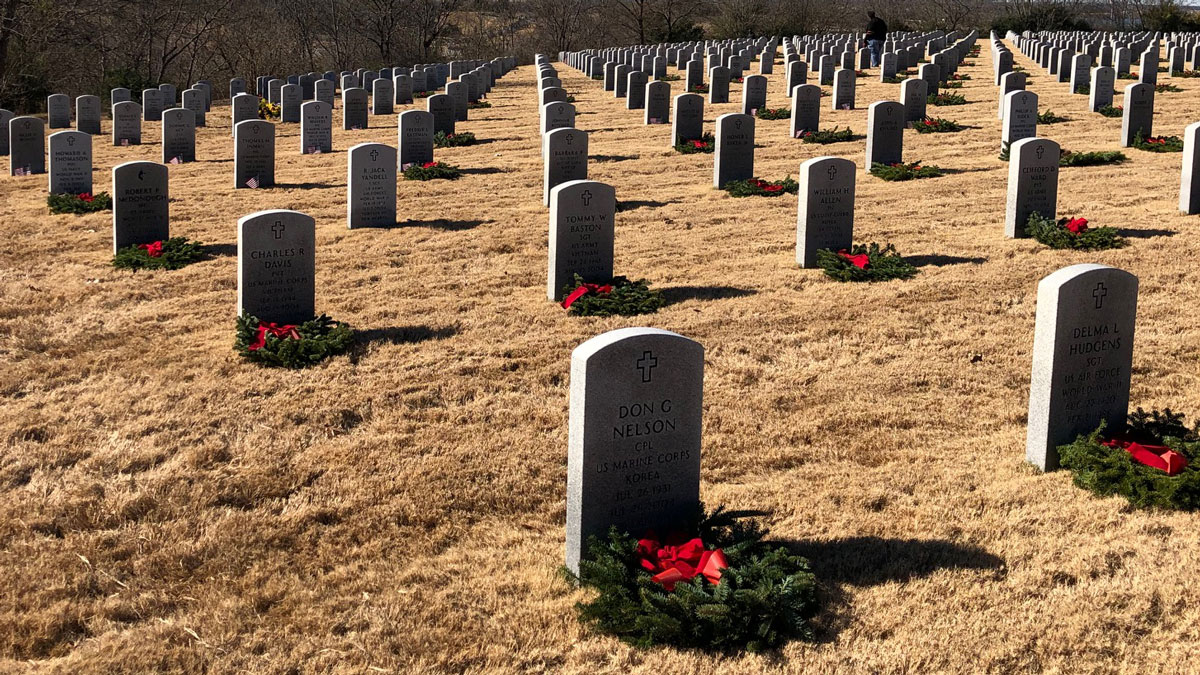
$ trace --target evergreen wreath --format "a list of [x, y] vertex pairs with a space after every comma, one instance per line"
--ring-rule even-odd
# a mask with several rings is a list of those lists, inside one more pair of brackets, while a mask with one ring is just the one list
[[948, 79], [948, 81], [967, 81], [973, 78], [968, 74], [960, 74], [956, 73], [951, 75]]
[[1089, 95], [1091, 92], [1090, 87], [1090, 83], [1081, 83], [1076, 86], [1073, 92], [1074, 94], [1083, 95]]
[[1074, 152], [1063, 149], [1060, 156], [1060, 167], [1067, 167], [1093, 166], [1119, 163], [1127, 161], [1128, 157], [1124, 153], [1117, 151], [1106, 151]]
[[1171, 136], [1145, 137], [1139, 129], [1131, 146], [1137, 149], [1150, 152], [1163, 153], [1182, 152], [1184, 144], [1183, 140], [1176, 136]]
[[882, 83], [889, 84], [902, 84], [907, 78], [907, 76], [891, 76], [887, 77], [883, 77], [881, 80]]
[[52, 214], [80, 214], [111, 210], [112, 200], [108, 192], [102, 192], [97, 194], [83, 193], [77, 195], [69, 194], [50, 194], [47, 198], [47, 203]]
[[673, 81], [679, 81], [682, 79], [681, 76], [674, 74], [667, 74], [662, 76], [654, 78], [658, 81], [672, 82]]
[[805, 143], [827, 144], [860, 140], [862, 137], [855, 135], [850, 128], [843, 130], [835, 127], [830, 130], [805, 131], [797, 132], [797, 137]]
[[1123, 116], [1123, 106], [1108, 105], [1102, 106], [1096, 111], [1103, 116], [1111, 118], [1118, 118]]
[[1139, 78], [1131, 72], [1127, 72], [1125, 73], [1117, 73], [1117, 79], [1124, 80], [1136, 80]]
[[934, 117], [926, 117], [922, 120], [918, 121], [912, 123], [912, 128], [918, 133], [924, 134], [929, 133], [944, 133], [957, 132], [965, 129], [962, 125], [952, 120]]
[[791, 115], [791, 110], [787, 108], [761, 108], [757, 110], [756, 116], [760, 119], [767, 120], [774, 120], [789, 119]]
[[[1192, 511], [1200, 508], [1200, 420], [1190, 428], [1185, 425], [1183, 414], [1177, 414], [1168, 409], [1148, 413], [1139, 408], [1129, 415], [1125, 429], [1113, 438], [1104, 441], [1104, 424], [1090, 434], [1081, 435], [1071, 444], [1059, 446], [1060, 465], [1073, 473], [1075, 485], [1103, 497], [1121, 494], [1136, 508], [1157, 508]], [[1134, 458], [1134, 452], [1148, 452], [1164, 457], [1166, 449], [1178, 455], [1173, 466], [1177, 469], [1182, 462], [1186, 464], [1174, 473], [1142, 463]]]
[[940, 93], [927, 97], [927, 103], [936, 106], [949, 106], [964, 105], [968, 102], [963, 95], [950, 93]]
[[1036, 211], [1029, 216], [1024, 232], [1039, 242], [1054, 249], [1099, 250], [1121, 248], [1128, 244], [1127, 240], [1119, 236], [1115, 228], [1107, 227], [1090, 228], [1086, 219], [1065, 217], [1057, 220], [1043, 217]]
[[468, 146], [476, 143], [476, 136], [471, 132], [459, 132], [447, 134], [443, 131], [438, 131], [434, 136], [434, 145], [439, 148]]
[[563, 287], [564, 299], [560, 305], [572, 315], [579, 316], [631, 316], [654, 313], [664, 306], [666, 302], [659, 291], [651, 290], [645, 280], [632, 281], [622, 276], [613, 277], [607, 284], [588, 283], [580, 275], [574, 274], [574, 284]]
[[890, 243], [883, 247], [874, 242], [867, 245], [857, 244], [846, 250], [835, 252], [829, 249], [817, 250], [817, 263], [827, 276], [841, 282], [872, 282], [911, 278], [918, 273], [917, 268], [904, 260]]
[[949, 81], [941, 83], [941, 87], [948, 89], [959, 89], [963, 88], [963, 82], [957, 81]]
[[722, 188], [732, 197], [743, 197], [760, 196], [775, 197], [785, 194], [798, 194], [798, 182], [789, 176], [781, 181], [765, 181], [758, 178], [752, 178], [744, 180], [731, 181]]
[[425, 181], [439, 179], [455, 180], [462, 175], [461, 171], [458, 167], [441, 162], [434, 161], [423, 164], [410, 164], [403, 169], [402, 174], [406, 180], [412, 180]]
[[872, 164], [870, 174], [885, 181], [903, 181], [928, 178], [940, 177], [946, 174], [940, 167], [930, 165], [923, 165], [919, 162], [886, 164], [877, 162]]
[[1200, 70], [1183, 70], [1176, 73], [1175, 77], [1188, 78], [1193, 78], [1200, 77]]
[[1056, 114], [1050, 110], [1038, 113], [1037, 120], [1038, 124], [1054, 124], [1068, 121], [1070, 119]]
[[[486, 101], [478, 101], [474, 103], [468, 103], [468, 109], [485, 109], [493, 107], [491, 103]], [[570, 99], [574, 97], [568, 97]], [[569, 100], [568, 102], [573, 102]]]
[[1180, 87], [1167, 83], [1160, 83], [1155, 85], [1154, 89], [1156, 93], [1175, 93], [1184, 91]]
[[855, 71], [855, 77], [858, 78], [864, 78], [868, 76], [868, 75], [867, 71], [859, 69]]
[[693, 154], [704, 153], [709, 154], [714, 152], [715, 148], [715, 136], [711, 133], [704, 133], [700, 139], [694, 139], [685, 141], [674, 146], [674, 149], [681, 154]]
[[114, 268], [135, 270], [144, 269], [155, 269], [176, 270], [198, 261], [204, 257], [200, 243], [180, 236], [147, 244], [133, 245], [119, 249], [113, 257], [112, 264]]
[[247, 360], [266, 366], [296, 369], [312, 365], [326, 358], [344, 352], [350, 345], [353, 339], [353, 331], [348, 324], [335, 321], [325, 314], [298, 325], [280, 325], [262, 322], [257, 318], [248, 314], [244, 314], [237, 319], [234, 349]]
[[[817, 613], [816, 582], [806, 559], [791, 553], [787, 548], [764, 540], [767, 531], [753, 521], [745, 522], [746, 514], [719, 509], [707, 515], [700, 509], [683, 534], [672, 535], [660, 543], [650, 532], [641, 540], [612, 528], [606, 537], [590, 536], [586, 555], [580, 562], [578, 576], [563, 570], [570, 583], [597, 591], [595, 598], [575, 605], [581, 623], [643, 649], [659, 645], [722, 652], [741, 650], [756, 652], [774, 648], [792, 639], [812, 640], [809, 619]], [[675, 581], [655, 581], [653, 572], [665, 567], [681, 571], [673, 576], [693, 577]]]
[[688, 93], [703, 94], [709, 94], [709, 86], [704, 84], [699, 85], [695, 85], [688, 89]]

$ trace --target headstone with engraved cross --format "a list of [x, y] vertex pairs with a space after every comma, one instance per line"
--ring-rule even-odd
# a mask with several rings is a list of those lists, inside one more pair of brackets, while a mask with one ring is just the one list
[[1153, 129], [1155, 85], [1146, 83], [1137, 83], [1126, 86], [1124, 93], [1121, 135], [1121, 147], [1131, 147], [1139, 135], [1144, 139], [1153, 136]]
[[1092, 432], [1104, 421], [1112, 431], [1122, 429], [1128, 409], [1138, 285], [1136, 276], [1122, 270], [1097, 264], [1077, 264], [1059, 270], [1044, 278], [1038, 285], [1036, 319], [1027, 432], [1026, 459], [1045, 472], [1059, 468], [1058, 446], [1072, 442], [1078, 435]]
[[397, 164], [397, 151], [390, 146], [376, 143], [364, 143], [351, 147], [348, 152], [348, 193], [347, 216], [348, 228], [353, 229], [363, 227], [391, 227], [396, 224]]
[[322, 101], [314, 100], [303, 103], [301, 107], [301, 117], [300, 150], [301, 154], [318, 154], [332, 152], [332, 106]]
[[408, 110], [400, 114], [398, 118], [398, 159], [401, 171], [405, 170], [409, 165], [421, 165], [434, 161], [434, 122], [433, 115], [427, 111], [415, 110]]
[[876, 164], [893, 164], [902, 162], [903, 154], [903, 134], [906, 124], [906, 111], [902, 103], [891, 101], [877, 101], [869, 106], [868, 111], [865, 167], [868, 171]]
[[662, 534], [676, 530], [695, 514], [699, 504], [704, 351], [700, 344], [677, 334], [652, 328], [624, 328], [594, 337], [573, 350], [571, 362], [567, 493], [566, 566], [575, 573], [591, 536], [603, 536], [611, 526], [640, 538], [650, 529]]
[[[162, 113], [162, 160], [163, 164], [194, 162], [196, 158], [196, 112], [186, 108], [173, 108]], [[184, 97], [188, 98], [186, 90]]]
[[29, 116], [13, 117], [9, 122], [9, 156], [11, 176], [24, 176], [45, 173], [46, 142], [44, 133], [45, 123], [42, 119]]
[[799, 266], [809, 268], [817, 266], [817, 251], [823, 249], [839, 250], [848, 248], [852, 245], [856, 181], [856, 167], [850, 159], [826, 156], [808, 160], [801, 165], [799, 175], [799, 198], [796, 243], [796, 261]]
[[250, 214], [238, 220], [238, 278], [237, 313], [253, 315], [261, 321], [285, 324], [299, 324], [314, 318], [315, 298], [314, 265], [315, 222], [312, 217], [295, 211], [271, 210]]
[[615, 197], [615, 188], [604, 183], [586, 180], [573, 180], [558, 185], [551, 190], [550, 205], [547, 295], [550, 300], [558, 301], [563, 298], [565, 288], [573, 283], [574, 276], [579, 275], [586, 283], [606, 284], [613, 278]]
[[736, 113], [729, 113], [718, 117], [716, 121], [714, 159], [714, 187], [720, 189], [730, 182], [754, 178], [755, 130], [755, 118], [749, 115]]
[[550, 195], [554, 187], [566, 182], [586, 179], [588, 168], [588, 134], [575, 128], [562, 128], [549, 131], [543, 137], [543, 159], [544, 163], [543, 182], [543, 206], [550, 206]]
[[81, 131], [60, 131], [49, 136], [49, 193], [78, 195], [93, 192], [92, 135]]
[[1060, 146], [1052, 140], [1041, 138], [1027, 138], [1016, 142], [1010, 146], [1009, 175], [1005, 227], [1006, 236], [1016, 238], [1028, 236], [1025, 227], [1031, 214], [1037, 212], [1043, 217], [1052, 219], [1056, 218], [1060, 152]]
[[273, 186], [275, 182], [275, 124], [262, 120], [247, 120], [239, 123], [235, 128], [234, 159], [235, 188], [263, 188]]
[[113, 170], [112, 198], [113, 202], [113, 251], [133, 245], [155, 243], [169, 238], [169, 192], [168, 167], [154, 162], [134, 161], [116, 166]]

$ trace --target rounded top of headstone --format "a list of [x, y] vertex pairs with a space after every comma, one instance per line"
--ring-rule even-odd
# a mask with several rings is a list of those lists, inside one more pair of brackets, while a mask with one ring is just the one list
[[1050, 149], [1059, 150], [1059, 144], [1053, 140], [1041, 137], [1031, 137], [1019, 140], [1011, 144], [1010, 149], [1011, 153], [1017, 153], [1023, 148], [1027, 146], [1034, 146], [1039, 145], [1045, 148], [1049, 151]]
[[1108, 274], [1127, 277], [1136, 282], [1136, 276], [1124, 270], [1106, 265], [1093, 263], [1081, 263], [1059, 269], [1043, 278], [1038, 285], [1039, 294], [1045, 289], [1061, 287], [1083, 276], [1102, 270]]
[[572, 353], [572, 361], [581, 360], [586, 361], [596, 354], [626, 340], [647, 337], [655, 337], [676, 340], [683, 344], [693, 345], [703, 353], [703, 347], [697, 342], [676, 333], [662, 329], [643, 327], [630, 327], [610, 331], [594, 337], [577, 346]]
[[260, 134], [265, 129], [269, 128], [272, 135], [275, 133], [275, 125], [265, 120], [255, 119], [251, 119], [238, 122], [235, 126], [235, 133], [240, 133], [243, 131], [254, 134]]
[[116, 166], [112, 169], [114, 178], [126, 176], [128, 174], [136, 175], [139, 179], [144, 179], [145, 175], [161, 174], [165, 177], [168, 172], [168, 167], [164, 164], [148, 161], [139, 160], [122, 163]]
[[307, 214], [298, 211], [282, 209], [275, 209], [255, 212], [242, 217], [238, 221], [239, 234], [244, 227], [262, 222], [278, 220], [285, 218], [290, 219], [290, 222], [306, 221], [311, 222], [315, 228], [315, 219]]

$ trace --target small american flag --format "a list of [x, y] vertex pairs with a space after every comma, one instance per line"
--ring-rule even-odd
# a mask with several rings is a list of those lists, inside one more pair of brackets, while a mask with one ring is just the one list
[[31, 175], [28, 167], [17, 167], [14, 171], [13, 176], [24, 176]]
[[757, 115], [758, 111], [758, 109], [757, 108], [753, 108], [750, 110], [750, 114], [753, 115]]
[[803, 130], [801, 130], [795, 132], [794, 137], [795, 138], [799, 139], [804, 137], [805, 133]]
[[660, 118], [654, 117], [656, 118], [650, 118], [649, 120], [649, 124], [662, 124], [663, 122], [661, 118]]
[[407, 171], [407, 170], [415, 165], [414, 163], [406, 163], [401, 165], [401, 171]]
[[172, 157], [169, 161], [169, 164], [177, 165], [182, 163], [182, 158], [178, 156], [174, 156], [176, 157]]
[[130, 145], [130, 142], [128, 138], [122, 138], [120, 143], [122, 147], [126, 147]]
[[307, 154], [322, 154], [321, 148], [316, 146], [311, 146], [307, 148]]
[[248, 188], [255, 189], [259, 188], [260, 183], [257, 177], [253, 177], [246, 181], [246, 185]]
[[360, 126], [355, 125], [357, 126], [352, 126], [351, 129], [355, 131], [361, 130], [364, 128]]

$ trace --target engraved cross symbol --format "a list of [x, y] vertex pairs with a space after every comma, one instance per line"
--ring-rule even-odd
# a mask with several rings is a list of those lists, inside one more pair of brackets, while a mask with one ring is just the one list
[[827, 171], [830, 181], [834, 180], [838, 172], [836, 167], [830, 166]]
[[69, 137], [66, 139], [68, 146], [73, 146], [75, 142], [75, 138], [73, 137]]
[[647, 383], [652, 381], [652, 371], [657, 365], [657, 359], [653, 356], [651, 351], [645, 351], [641, 359], [637, 361], [636, 366], [642, 373], [642, 382]]
[[270, 229], [274, 232], [275, 239], [281, 239], [284, 231], [286, 227], [281, 223], [283, 222], [276, 220]]
[[581, 194], [581, 199], [584, 206], [589, 206], [590, 202], [592, 198], [592, 194], [590, 191], [586, 191]]
[[567, 134], [565, 138], [567, 145], [572, 145], [573, 141], [573, 134]]
[[1041, 160], [1045, 152], [1045, 146], [1040, 146], [1036, 148], [1035, 153], [1038, 159]]
[[373, 162], [378, 160], [379, 152], [378, 150], [372, 150], [370, 154], [370, 156]]
[[1108, 293], [1108, 292], [1103, 282], [1097, 283], [1097, 285], [1092, 294], [1096, 301], [1096, 309], [1101, 309], [1103, 304], [1104, 299]]

